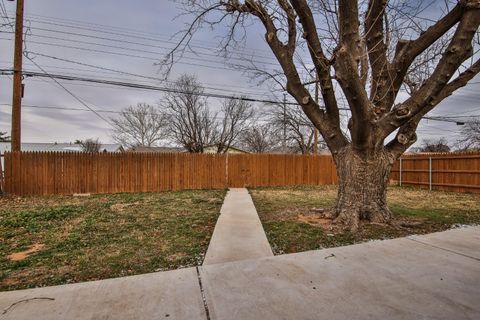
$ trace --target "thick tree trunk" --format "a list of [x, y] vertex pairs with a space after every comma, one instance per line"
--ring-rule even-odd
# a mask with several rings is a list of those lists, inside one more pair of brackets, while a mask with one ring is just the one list
[[335, 222], [347, 225], [353, 230], [357, 229], [361, 221], [375, 222], [380, 223], [388, 223], [392, 217], [391, 211], [387, 208], [386, 195], [388, 181], [395, 158], [392, 154], [384, 150], [373, 152], [355, 151], [349, 146], [340, 151], [335, 157], [337, 168], [337, 174], [339, 178], [339, 186], [337, 200], [334, 212]]

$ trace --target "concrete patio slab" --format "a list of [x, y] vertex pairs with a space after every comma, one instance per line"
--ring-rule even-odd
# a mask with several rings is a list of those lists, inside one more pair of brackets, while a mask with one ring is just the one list
[[[200, 270], [211, 319], [417, 319], [480, 319], [480, 264], [477, 260], [403, 238], [385, 241], [379, 241], [344, 247], [231, 263], [204, 266]], [[467, 241], [474, 252], [479, 249], [480, 243], [470, 241], [470, 236], [480, 234], [480, 228], [472, 228], [462, 237], [456, 234], [456, 241]]]
[[26, 319], [45, 320], [68, 319], [84, 320], [89, 319], [119, 319], [207, 319], [198, 280], [196, 268], [188, 268], [179, 270], [82, 283], [34, 289], [6, 292], [0, 292], [0, 319], [10, 319], [21, 320]]
[[409, 236], [408, 238], [422, 243], [428, 245], [452, 251], [456, 253], [465, 255], [480, 260], [480, 232], [475, 228], [468, 227], [464, 228], [453, 229], [446, 232], [440, 232], [419, 236]]
[[[0, 319], [81, 319], [208, 319], [204, 303], [204, 296], [210, 319], [327, 319], [331, 320], [348, 319], [480, 319], [480, 261], [473, 256], [480, 248], [480, 242], [476, 240], [480, 233], [480, 227], [471, 227], [422, 236], [415, 236], [415, 240], [403, 238], [279, 256], [209, 265], [199, 267], [201, 278], [197, 277], [197, 270], [192, 268], [84, 283], [9, 292], [0, 292]], [[441, 247], [443, 239], [449, 239], [447, 243], [450, 249]], [[459, 247], [463, 248], [461, 253], [453, 252]], [[435, 240], [435, 246], [424, 243]], [[202, 296], [199, 279], [204, 290]]]
[[228, 192], [221, 209], [221, 213], [214, 230], [203, 264], [206, 265], [257, 258], [274, 256], [269, 244], [262, 225], [250, 195], [246, 188], [231, 188]]

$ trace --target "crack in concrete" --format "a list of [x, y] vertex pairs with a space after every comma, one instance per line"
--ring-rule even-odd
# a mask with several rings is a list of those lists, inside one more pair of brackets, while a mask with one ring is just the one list
[[200, 271], [198, 266], [196, 266], [197, 277], [198, 279], [200, 290], [203, 302], [207, 320], [211, 320], [210, 315], [210, 314], [206, 298], [202, 282]]
[[471, 256], [452, 250], [444, 248], [431, 244], [415, 239], [408, 237], [406, 237], [406, 239], [428, 246], [442, 250], [459, 255], [472, 259], [478, 261], [480, 261], [480, 259], [475, 257]]
[[23, 299], [15, 302], [10, 305], [10, 306], [3, 310], [2, 315], [4, 315], [6, 314], [12, 309], [16, 306], [21, 303], [28, 303], [29, 301], [36, 300], [50, 300], [52, 301], [56, 299], [49, 297], [33, 297], [31, 298]]

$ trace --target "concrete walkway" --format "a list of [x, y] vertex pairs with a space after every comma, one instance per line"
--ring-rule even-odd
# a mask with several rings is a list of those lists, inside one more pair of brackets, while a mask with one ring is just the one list
[[190, 319], [327, 319], [331, 320], [346, 319], [480, 319], [480, 227], [469, 227], [434, 234], [367, 243], [350, 246], [271, 257], [210, 265], [166, 272], [77, 284], [0, 293], [0, 319]]
[[216, 224], [203, 264], [206, 265], [273, 256], [273, 253], [267, 239], [261, 222], [250, 195], [246, 188], [231, 188], [227, 194], [222, 207], [220, 216]]

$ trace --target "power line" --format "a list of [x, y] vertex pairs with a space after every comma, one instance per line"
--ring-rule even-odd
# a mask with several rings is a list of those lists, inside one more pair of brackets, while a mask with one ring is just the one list
[[[188, 92], [171, 88], [156, 86], [138, 84], [134, 83], [88, 78], [83, 77], [67, 76], [65, 75], [34, 72], [27, 71], [23, 73], [27, 77], [48, 77], [54, 79], [58, 79], [74, 81], [80, 81], [112, 85], [126, 87], [147, 89], [149, 90], [183, 94], [188, 93]], [[241, 100], [251, 102], [259, 102], [269, 104], [278, 104], [283, 102], [278, 101], [262, 99], [257, 99], [246, 97], [239, 96], [218, 94], [212, 93], [200, 93], [199, 96], [226, 99]], [[0, 70], [0, 74], [7, 75], [13, 72], [10, 70]], [[293, 105], [297, 106], [299, 104], [292, 102], [287, 102], [288, 105]]]
[[156, 81], [163, 82], [163, 79], [138, 74], [109, 68], [93, 65], [81, 62], [63, 58], [58, 57], [30, 51], [25, 51], [25, 55], [33, 54], [33, 55], [51, 59], [70, 63], [88, 67], [102, 70], [114, 72], [120, 74], [132, 76], [147, 79]]
[[[139, 91], [152, 91], [152, 90], [141, 88], [134, 88], [115, 86], [107, 84], [98, 84], [78, 82], [71, 82], [70, 80], [70, 85], [89, 87], [95, 88], [97, 89], [101, 88], [119, 90], [133, 90], [138, 92]], [[35, 79], [31, 78], [33, 79], [29, 79], [29, 81], [44, 82], [49, 84], [48, 80], [43, 78]], [[261, 96], [265, 97], [265, 95], [255, 94], [251, 94], [254, 96]], [[241, 93], [237, 93], [240, 95], [246, 95], [248, 94]], [[67, 80], [63, 80], [59, 79], [59, 81], [69, 81]]]
[[[241, 94], [246, 93], [257, 95], [266, 95], [265, 91], [257, 89], [250, 87], [244, 87], [236, 85], [230, 84], [222, 84], [207, 82], [202, 81], [202, 85], [204, 83], [209, 86], [202, 86], [205, 88], [215, 90], [225, 90], [224, 88], [220, 88], [217, 86], [227, 86], [230, 88], [237, 88], [242, 89], [248, 91], [242, 91]], [[44, 68], [50, 68], [64, 70], [69, 70], [85, 72], [110, 75], [116, 74], [119, 72], [107, 71], [102, 71], [78, 68], [66, 67], [55, 66], [49, 65], [43, 65]], [[10, 68], [12, 64], [8, 61], [0, 60], [0, 62], [6, 65], [2, 68]], [[119, 80], [131, 80], [127, 78], [122, 78], [108, 77], [107, 78]], [[85, 74], [79, 74], [71, 73], [72, 75], [76, 75], [85, 76]], [[163, 80], [168, 83], [173, 83], [173, 81]], [[27, 65], [26, 63], [23, 65]]]
[[440, 115], [436, 116], [431, 116], [431, 118], [438, 118], [445, 119], [443, 118], [450, 119], [463, 118], [476, 117], [480, 117], [480, 115], [471, 115], [457, 116], [443, 115]]
[[[36, 23], [41, 23], [70, 28], [82, 30], [99, 34], [105, 34], [125, 37], [128, 38], [132, 38], [154, 42], [158, 43], [158, 42], [176, 45], [178, 44], [176, 42], [163, 39], [133, 35], [128, 35], [128, 34], [89, 28], [76, 26], [70, 26], [68, 25], [48, 22], [38, 22]], [[70, 35], [74, 35], [82, 37], [95, 38], [95, 39], [119, 42], [132, 44], [145, 46], [149, 46], [156, 47], [151, 45], [147, 45], [143, 43], [128, 41], [130, 40], [125, 40], [91, 35], [82, 33], [60, 30], [38, 27], [29, 27], [33, 30], [36, 30], [63, 34]], [[268, 59], [272, 59], [272, 56], [259, 55], [253, 52], [249, 53], [245, 51], [239, 50], [241, 52], [232, 52], [232, 54], [240, 56], [243, 54], [248, 54], [249, 56]], [[191, 48], [195, 48], [200, 49], [211, 51], [215, 47], [200, 46], [196, 45], [192, 45]], [[31, 20], [35, 22], [35, 19], [29, 19]]]
[[[72, 19], [68, 19], [41, 15], [35, 14], [28, 14], [27, 17], [33, 17], [39, 21], [49, 21], [69, 23], [70, 26], [78, 25], [91, 27], [96, 26], [106, 29], [121, 30], [128, 33], [136, 35], [141, 34], [145, 35], [165, 37], [173, 41], [171, 35], [161, 34], [153, 32], [149, 32], [142, 30], [116, 26], [102, 24]], [[217, 45], [217, 43], [210, 41], [193, 39], [191, 43], [199, 43], [213, 45]], [[270, 51], [263, 49], [254, 51], [260, 51], [270, 53]], [[249, 47], [245, 49], [250, 50]], [[251, 49], [253, 53], [254, 49]]]
[[[44, 54], [36, 52], [28, 51], [24, 51], [25, 55], [28, 56], [31, 54], [37, 56], [39, 56], [65, 62], [79, 65], [97, 69], [116, 73], [145, 79], [152, 80], [160, 82], [167, 82], [172, 83], [164, 79], [147, 76], [114, 69], [93, 65], [77, 61], [72, 60]], [[204, 87], [213, 90], [223, 90], [220, 88]], [[261, 94], [256, 94], [259, 95]]]
[[[29, 60], [42, 71], [44, 76], [46, 76], [50, 78], [65, 91], [84, 106], [85, 107], [90, 110], [101, 119], [107, 123], [107, 124], [111, 125], [111, 123], [105, 118], [100, 114], [93, 109], [86, 103], [63, 85], [58, 81], [51, 75], [48, 73], [38, 64], [31, 58], [26, 55], [24, 56]], [[26, 72], [22, 74], [26, 75]]]
[[[175, 45], [178, 43], [176, 41], [172, 41], [172, 37], [168, 35], [163, 35], [163, 37], [170, 39], [168, 40], [157, 38], [162, 35], [153, 33], [137, 32], [132, 33], [127, 31], [127, 33], [123, 32], [108, 31], [104, 28], [100, 29], [99, 28], [95, 29], [91, 28], [91, 25], [87, 24], [89, 26], [85, 27], [85, 24], [79, 24], [75, 25], [63, 23], [44, 21], [30, 18], [28, 19], [37, 23], [76, 29], [97, 33], [101, 33], [118, 36], [130, 38], [140, 39], [149, 41], [162, 42], [171, 44]], [[240, 52], [244, 53], [248, 53], [258, 57], [271, 58], [271, 56], [266, 56], [255, 54], [259, 51], [271, 54], [271, 52], [267, 50], [263, 49], [258, 50], [252, 49], [241, 49]], [[208, 47], [204, 46], [192, 45], [192, 47], [197, 48], [209, 50], [213, 49], [215, 47], [209, 46]], [[212, 42], [195, 40], [192, 42], [201, 43], [208, 43], [215, 44]], [[149, 34], [154, 36], [152, 37], [143, 37], [138, 35], [140, 34]], [[110, 27], [106, 26], [111, 29], [115, 29], [115, 27]], [[100, 26], [105, 27], [105, 25], [97, 25]]]
[[[29, 105], [25, 105], [25, 104], [21, 106], [27, 108], [49, 109], [57, 110], [74, 111], [81, 111], [92, 112], [94, 111], [89, 109], [75, 108], [66, 107], [54, 106], [49, 106]], [[112, 110], [96, 109], [95, 112], [102, 113], [110, 113], [121, 114], [125, 112], [123, 111], [116, 111]], [[12, 105], [5, 103], [0, 104], [0, 105], [5, 106], [10, 106]], [[151, 113], [154, 114], [156, 113]]]
[[[126, 57], [130, 57], [135, 58], [158, 62], [159, 60], [158, 58], [136, 55], [129, 54], [109, 51], [78, 47], [76, 46], [72, 46], [57, 44], [35, 41], [30, 40], [28, 43], [45, 45], [48, 46], [58, 47], [70, 49], [86, 51], [91, 52], [101, 53]], [[184, 62], [180, 61], [179, 64], [213, 69], [242, 72], [243, 71], [234, 69], [234, 67], [241, 68], [248, 68], [248, 66], [231, 64], [232, 68], [201, 64]], [[198, 59], [206, 62], [210, 62], [219, 63], [213, 61]], [[11, 40], [13, 39], [0, 38], [0, 40]], [[191, 58], [192, 60], [196, 60], [195, 58]]]
[[[109, 45], [100, 43], [86, 41], [82, 41], [77, 39], [70, 39], [59, 37], [35, 34], [31, 34], [31, 36], [53, 40], [57, 40], [62, 41], [78, 43], [95, 46], [99, 46], [109, 48], [118, 49], [136, 52], [146, 53], [160, 55], [167, 53], [167, 51], [163, 52], [144, 50], [136, 48], [132, 48], [126, 47]], [[199, 58], [195, 58], [183, 56], [182, 59], [186, 59], [199, 61], [212, 62], [219, 63], [219, 60], [215, 61]], [[251, 61], [261, 63], [267, 65], [272, 65], [277, 66], [279, 64], [265, 61], [253, 60], [248, 60]], [[171, 50], [173, 48], [164, 47], [162, 46], [146, 45], [144, 46], [167, 50]], [[242, 58], [227, 57], [229, 58], [224, 58], [225, 61], [230, 60], [235, 60], [246, 61]], [[211, 54], [207, 54], [202, 52], [198, 55], [209, 56], [219, 58], [218, 55]], [[12, 34], [12, 32], [3, 32], [7, 34]], [[136, 43], [137, 46], [141, 43]]]
[[1, 0], [0, 3], [0, 11], [2, 14], [2, 19], [7, 23], [5, 24], [13, 28], [13, 24], [12, 22], [8, 16], [5, 3], [4, 4], [4, 0]]
[[[57, 79], [73, 81], [77, 81], [90, 82], [110, 85], [133, 88], [137, 88], [149, 90], [183, 94], [188, 92], [170, 88], [125, 82], [114, 81], [88, 78], [54, 74], [25, 71], [24, 74], [27, 77], [48, 77], [53, 79]], [[261, 99], [256, 99], [248, 97], [231, 96], [212, 93], [201, 93], [200, 96], [227, 99], [241, 100], [251, 102], [258, 102], [270, 104], [282, 104], [282, 101], [277, 101]], [[421, 119], [428, 120], [455, 123], [459, 121], [436, 117], [428, 117], [428, 116]], [[0, 70], [0, 74], [8, 74], [12, 70]], [[293, 105], [297, 106], [298, 104], [294, 102], [287, 102], [286, 105]], [[349, 111], [349, 108], [339, 108], [339, 110]]]
[[[154, 61], [159, 62], [160, 58], [151, 57], [132, 54], [95, 49], [62, 44], [28, 40], [30, 43], [51, 46], [86, 51], [121, 56]], [[137, 49], [95, 43], [84, 41], [54, 37], [32, 34], [30, 36], [38, 37], [47, 39], [64, 41], [97, 46], [134, 52], [138, 52], [151, 54], [155, 54], [159, 56], [166, 53]], [[233, 67], [248, 67], [240, 64], [229, 63], [224, 58], [224, 62], [217, 60], [211, 60], [195, 57], [182, 56], [182, 59], [218, 64], [229, 65]], [[200, 66], [208, 68], [222, 69], [227, 70], [232, 70], [232, 68], [195, 64], [196, 66]], [[278, 64], [270, 62], [258, 62], [267, 65], [278, 66]], [[12, 40], [7, 38], [0, 38], [0, 40]], [[13, 34], [13, 32], [3, 32], [6, 34]], [[179, 64], [187, 64], [187, 63], [180, 61]], [[242, 59], [236, 58], [237, 61]]]
[[[91, 112], [93, 111], [89, 109], [75, 108], [69, 107], [51, 106], [29, 105], [25, 105], [25, 104], [21, 106], [23, 108], [44, 109], [70, 111], [74, 111]], [[99, 109], [94, 110], [99, 113], [120, 114], [135, 114], [135, 113], [122, 110], [122, 111]], [[216, 115], [214, 116], [210, 116], [209, 118], [221, 119], [225, 119], [225, 117], [224, 117]], [[5, 106], [10, 108], [11, 104], [5, 103], [0, 103], [0, 106]], [[145, 114], [154, 115], [163, 115], [159, 113], [153, 113], [150, 112]], [[265, 120], [259, 120], [262, 121], [267, 121]]]
[[[227, 57], [222, 57], [226, 60], [238, 60], [245, 61], [243, 56], [251, 56], [251, 60], [250, 58], [249, 61], [273, 65], [278, 65], [270, 62], [273, 58], [273, 56], [265, 57], [267, 56], [261, 56], [254, 59], [255, 55], [243, 54], [237, 52], [233, 52]], [[123, 43], [150, 48], [155, 48], [169, 51], [173, 49], [174, 47], [163, 46], [151, 44], [147, 44], [139, 42], [110, 38], [103, 38], [102, 36], [102, 40], [105, 40]], [[37, 34], [33, 36], [49, 39], [64, 41], [75, 42], [98, 46], [111, 47], [111, 46], [103, 44], [93, 42], [81, 41], [63, 38], [59, 37], [49, 36], [42, 34]], [[71, 32], [69, 33], [65, 31], [59, 32], [59, 30], [46, 29], [33, 27], [29, 28], [44, 31], [69, 34], [78, 36], [87, 37], [91, 38], [91, 35], [80, 34]], [[216, 54], [195, 51], [196, 56], [200, 55], [204, 56], [208, 56], [216, 58], [221, 57], [220, 55]], [[142, 52], [142, 50], [122, 47], [115, 47], [120, 49], [129, 50], [133, 50]], [[173, 43], [168, 41], [159, 40], [155, 42], [160, 42]], [[267, 59], [267, 61], [258, 60], [258, 58], [263, 59]], [[13, 32], [3, 32], [9, 34]], [[211, 51], [212, 47], [207, 49]]]
[[[265, 97], [268, 95], [264, 93], [240, 91], [222, 89], [222, 88], [207, 87], [201, 86], [205, 89], [208, 89], [214, 91], [220, 91], [226, 94], [245, 96]], [[72, 85], [78, 85], [91, 87], [96, 88], [102, 87], [103, 88], [107, 88], [120, 89], [110, 86], [112, 85], [94, 84], [96, 85], [91, 84], [79, 83], [72, 83]], [[127, 82], [131, 81], [131, 79], [105, 76], [103, 76], [102, 79], [122, 81]], [[66, 72], [61, 75], [71, 76], [86, 77], [90, 77], [93, 75], [89, 74], [70, 73]], [[127, 88], [123, 87], [122, 89], [137, 90], [137, 88]], [[146, 84], [146, 81], [139, 81], [139, 84]], [[30, 81], [40, 81], [40, 79], [31, 79]], [[138, 88], [138, 90], [144, 90], [146, 89]], [[29, 69], [24, 71], [29, 72]], [[170, 83], [175, 83], [173, 82], [167, 82]]]

